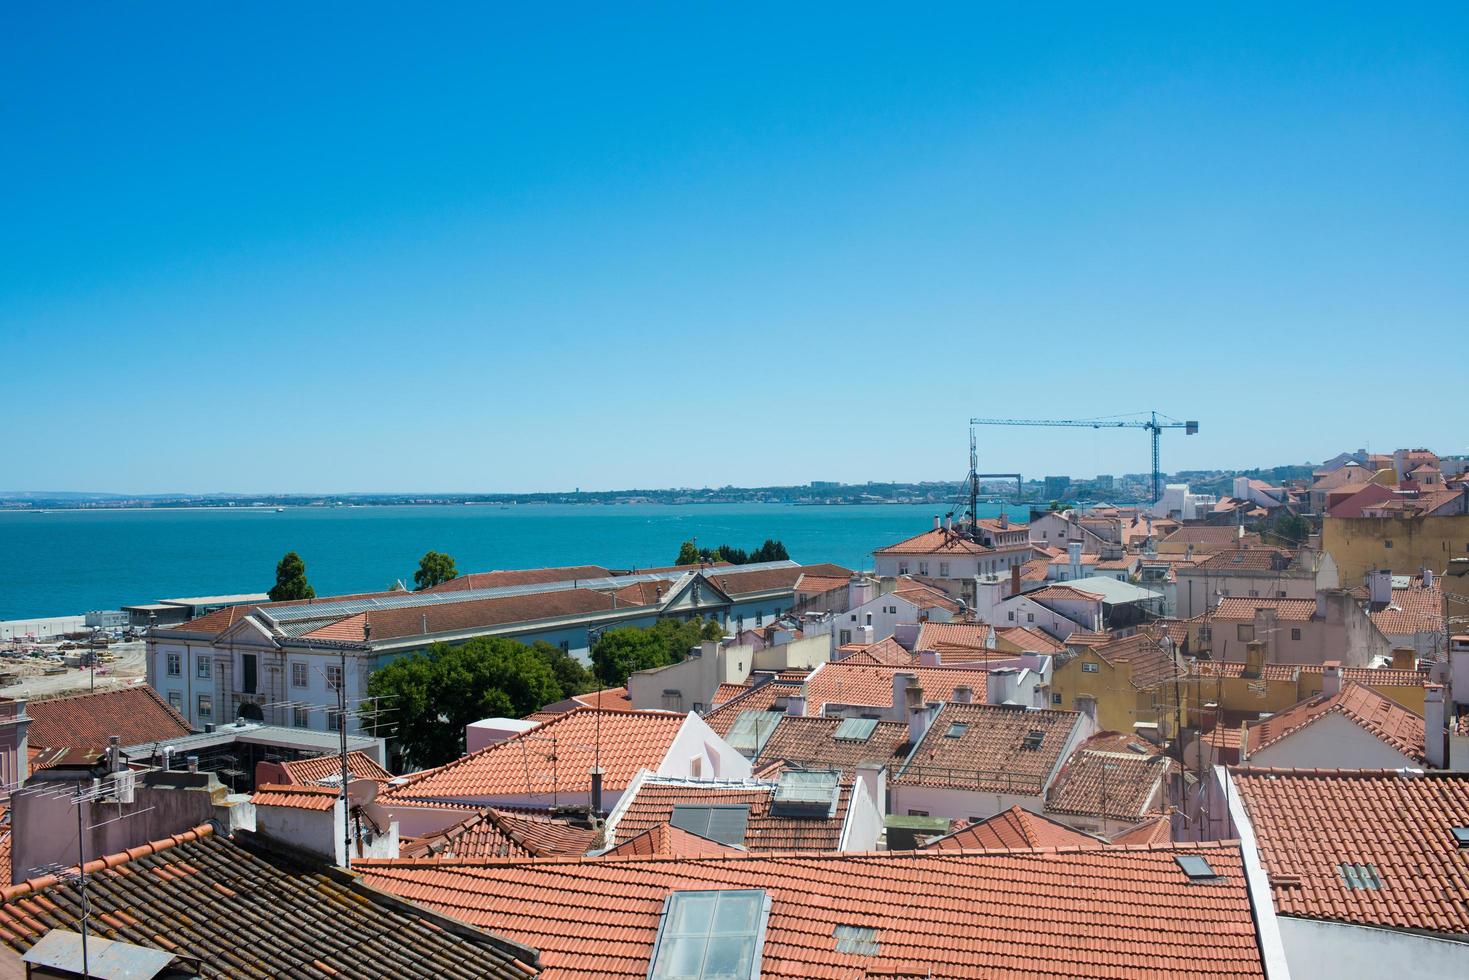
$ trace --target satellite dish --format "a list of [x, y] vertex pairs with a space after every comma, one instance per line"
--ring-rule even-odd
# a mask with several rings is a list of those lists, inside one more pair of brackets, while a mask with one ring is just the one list
[[346, 787], [349, 801], [358, 806], [364, 806], [373, 802], [378, 794], [380, 787], [376, 780], [360, 778], [351, 780]]

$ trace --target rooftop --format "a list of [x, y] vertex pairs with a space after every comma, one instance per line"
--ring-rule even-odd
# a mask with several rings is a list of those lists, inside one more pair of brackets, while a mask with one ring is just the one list
[[1370, 770], [1298, 770], [1233, 768], [1229, 772], [1253, 827], [1262, 866], [1268, 874], [1279, 914], [1462, 935], [1469, 933], [1469, 850], [1455, 839], [1454, 828], [1469, 827], [1469, 774]]
[[1256, 610], [1275, 610], [1277, 621], [1308, 622], [1315, 616], [1316, 604], [1314, 599], [1289, 599], [1242, 597], [1223, 597], [1214, 609], [1206, 615], [1214, 621], [1241, 621], [1250, 622], [1254, 620]]
[[1048, 794], [1046, 812], [1091, 816], [1114, 820], [1138, 821], [1150, 815], [1163, 813], [1169, 803], [1165, 779], [1175, 766], [1156, 747], [1137, 737], [1105, 731], [1087, 739], [1064, 764]]
[[823, 664], [806, 679], [806, 714], [822, 714], [825, 704], [840, 704], [879, 707], [891, 707], [894, 703], [894, 674], [904, 674], [916, 677], [927, 699], [933, 701], [950, 700], [956, 687], [969, 687], [976, 697], [983, 697], [987, 689], [987, 674], [986, 670], [964, 667], [882, 666], [837, 661]]
[[1101, 843], [1097, 838], [1087, 835], [1040, 815], [1032, 813], [1017, 805], [996, 815], [930, 841], [921, 846], [925, 850], [1022, 849], [1084, 846], [1096, 846]]
[[1425, 753], [1425, 725], [1422, 717], [1364, 685], [1345, 681], [1340, 691], [1334, 696], [1316, 695], [1249, 727], [1248, 751], [1252, 755], [1331, 714], [1341, 714], [1413, 760], [1422, 761]]
[[772, 781], [750, 780], [696, 780], [650, 776], [641, 780], [632, 799], [618, 803], [620, 814], [615, 825], [615, 844], [620, 845], [660, 824], [681, 823], [675, 808], [692, 807], [749, 807], [744, 829], [738, 840], [723, 841], [757, 852], [836, 851], [839, 847], [852, 791], [851, 781], [841, 784], [835, 806], [815, 815], [783, 815], [772, 812], [778, 784]]
[[[729, 854], [713, 857], [625, 856], [469, 864], [449, 868], [433, 863], [362, 861], [355, 865], [369, 883], [437, 911], [485, 926], [540, 950], [547, 978], [645, 978], [669, 893], [710, 889], [762, 889], [771, 903], [758, 964], [762, 978], [969, 977], [1024, 973], [1054, 977], [1138, 976], [1261, 977], [1262, 961], [1238, 844], [1167, 848], [1088, 848], [1029, 851], [932, 851], [861, 854]], [[1174, 859], [1178, 854], [1204, 857], [1219, 877], [1191, 881]], [[841, 937], [854, 931], [868, 937], [856, 947]]]
[[893, 770], [906, 758], [909, 746], [909, 731], [906, 723], [865, 719], [844, 719], [807, 716], [785, 716], [777, 725], [758, 756], [760, 762], [781, 759], [800, 767], [837, 769], [849, 777], [857, 766], [867, 764], [887, 765]]
[[110, 736], [119, 736], [123, 746], [174, 739], [191, 734], [191, 730], [186, 720], [149, 686], [141, 684], [102, 692], [75, 694], [28, 702], [26, 709], [32, 720], [28, 740], [32, 746], [51, 748], [67, 748], [100, 753], [108, 744]]
[[937, 714], [924, 736], [892, 781], [896, 785], [957, 788], [983, 792], [1005, 792], [1026, 795], [1041, 794], [1056, 769], [1082, 716], [1077, 711], [1027, 709], [981, 704], [946, 703]]
[[927, 531], [891, 545], [874, 550], [874, 555], [987, 555], [993, 553], [993, 549], [971, 540], [959, 532], [946, 528]]
[[581, 855], [596, 846], [598, 835], [594, 830], [569, 824], [546, 815], [493, 809], [483, 809], [438, 834], [417, 839], [399, 847], [403, 857], [424, 857], [435, 856], [475, 860], [504, 857], [520, 858], [538, 856]]

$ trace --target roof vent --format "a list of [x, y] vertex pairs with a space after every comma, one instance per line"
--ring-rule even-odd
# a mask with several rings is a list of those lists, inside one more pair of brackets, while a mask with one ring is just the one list
[[1216, 881], [1221, 877], [1202, 856], [1195, 854], [1175, 854], [1175, 860], [1190, 881]]
[[875, 928], [839, 924], [834, 927], [833, 934], [836, 941], [836, 952], [856, 955], [875, 956], [880, 954], [880, 945], [877, 939], [877, 932]]

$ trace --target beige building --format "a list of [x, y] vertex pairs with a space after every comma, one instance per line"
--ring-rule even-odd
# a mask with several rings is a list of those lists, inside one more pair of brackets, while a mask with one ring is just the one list
[[1373, 622], [1364, 604], [1348, 591], [1338, 589], [1319, 591], [1313, 599], [1231, 597], [1222, 600], [1211, 613], [1188, 620], [1189, 654], [1197, 656], [1206, 654], [1215, 661], [1245, 661], [1248, 644], [1258, 641], [1264, 644], [1266, 662], [1317, 665], [1336, 660], [1346, 666], [1369, 666], [1375, 657], [1392, 658], [1392, 645]]
[[1203, 613], [1224, 599], [1233, 597], [1313, 600], [1318, 589], [1333, 589], [1340, 585], [1334, 562], [1329, 555], [1309, 550], [1294, 552], [1274, 547], [1257, 547], [1218, 552], [1199, 563], [1177, 567], [1176, 616], [1187, 620]]

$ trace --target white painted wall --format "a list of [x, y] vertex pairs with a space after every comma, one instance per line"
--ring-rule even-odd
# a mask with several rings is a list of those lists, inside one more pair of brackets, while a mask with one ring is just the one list
[[656, 770], [657, 775], [710, 779], [732, 779], [745, 778], [751, 775], [750, 761], [730, 746], [696, 714], [689, 713], [669, 749]]
[[1044, 810], [1044, 795], [1027, 795], [971, 791], [939, 787], [901, 785], [891, 784], [892, 812], [896, 815], [907, 815], [916, 810], [930, 816], [954, 819], [984, 819], [1017, 805], [1039, 815]]
[[338, 798], [330, 810], [312, 810], [298, 807], [263, 805], [255, 806], [255, 824], [257, 833], [330, 860], [338, 866], [344, 864], [342, 805]]
[[[837, 646], [850, 642], [864, 642], [860, 637], [860, 627], [868, 625], [872, 627], [871, 640], [866, 642], [878, 642], [893, 635], [899, 623], [918, 623], [919, 611], [917, 605], [895, 594], [890, 593], [878, 597], [837, 616], [834, 627], [837, 637]], [[942, 619], [934, 617], [935, 622], [947, 621], [947, 612]]]
[[870, 794], [866, 780], [858, 779], [854, 785], [838, 850], [848, 852], [868, 852], [877, 850], [877, 843], [884, 828], [883, 816], [880, 807]]
[[986, 620], [997, 626], [1025, 626], [1038, 628], [1054, 638], [1063, 641], [1072, 633], [1080, 629], [1096, 630], [1096, 628], [1062, 614], [1022, 595], [1003, 600]]
[[1395, 769], [1421, 766], [1352, 721], [1336, 713], [1331, 713], [1259, 751], [1249, 751], [1248, 764], [1257, 767], [1294, 768]]
[[1277, 918], [1291, 977], [1295, 980], [1341, 980], [1348, 977], [1444, 978], [1469, 975], [1469, 943], [1391, 929], [1283, 916]]

